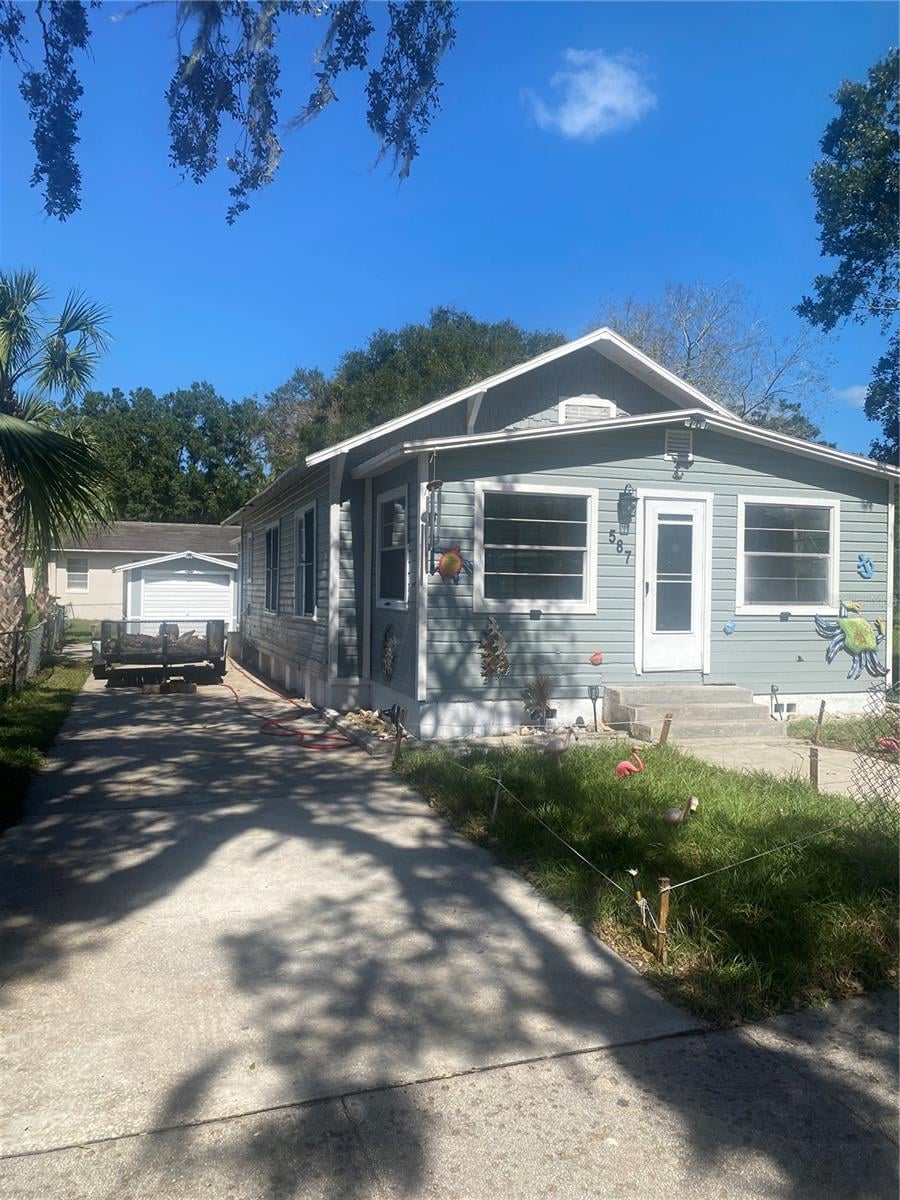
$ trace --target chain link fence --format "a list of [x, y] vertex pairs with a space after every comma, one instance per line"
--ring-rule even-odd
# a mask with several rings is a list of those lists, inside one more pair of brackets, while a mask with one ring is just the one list
[[63, 649], [65, 637], [66, 615], [64, 606], [57, 605], [45, 619], [30, 627], [11, 631], [0, 631], [0, 702], [22, 690], [28, 679]]
[[895, 833], [900, 829], [900, 688], [896, 685], [889, 689], [876, 684], [869, 688], [862, 719], [854, 764], [854, 780], [851, 793], [858, 803], [861, 822], [864, 826]]

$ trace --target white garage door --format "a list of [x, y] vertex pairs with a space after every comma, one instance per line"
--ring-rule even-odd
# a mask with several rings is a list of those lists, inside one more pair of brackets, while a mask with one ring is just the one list
[[202, 621], [222, 619], [228, 622], [231, 616], [231, 574], [227, 572], [205, 571], [177, 571], [158, 569], [144, 571], [142, 615], [144, 621]]

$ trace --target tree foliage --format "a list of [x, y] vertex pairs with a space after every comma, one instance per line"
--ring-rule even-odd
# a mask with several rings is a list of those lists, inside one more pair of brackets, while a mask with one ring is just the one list
[[566, 341], [560, 332], [527, 332], [512, 322], [480, 322], [470, 315], [448, 307], [433, 308], [426, 324], [409, 324], [395, 331], [381, 330], [374, 332], [364, 347], [346, 352], [330, 377], [302, 367], [268, 397], [263, 420], [263, 435], [272, 469], [280, 472], [300, 457], [530, 358]]
[[120, 390], [87, 392], [79, 404], [65, 406], [60, 415], [61, 426], [68, 429], [73, 421], [88, 430], [112, 478], [111, 497], [117, 519], [210, 523], [219, 521], [248, 500], [266, 483], [260, 432], [260, 409], [253, 398], [229, 403], [208, 383], [195, 383], [190, 387], [158, 396], [149, 389], [139, 387], [126, 395]]
[[[282, 75], [277, 43], [286, 18], [305, 17], [327, 22], [311, 93], [288, 122], [288, 129], [305, 125], [337, 99], [338, 80], [353, 70], [366, 71], [367, 122], [402, 179], [406, 176], [439, 103], [438, 67], [455, 36], [455, 8], [445, 0], [392, 0], [383, 8], [389, 21], [380, 58], [373, 42], [377, 29], [363, 0], [177, 0], [172, 9], [178, 64], [165, 96], [169, 111], [170, 157], [175, 169], [200, 184], [221, 162], [220, 143], [235, 135], [224, 161], [234, 177], [227, 217], [229, 223], [248, 208], [248, 196], [273, 181], [282, 153], [279, 131]], [[4, 50], [21, 73], [20, 90], [32, 122], [35, 165], [30, 183], [42, 187], [46, 214], [64, 220], [80, 207], [81, 178], [75, 154], [83, 89], [75, 64], [76, 52], [89, 53], [89, 8], [100, 8], [100, 0], [38, 0], [30, 10], [13, 0], [0, 0], [0, 58]], [[40, 66], [30, 64], [37, 50]], [[149, 6], [139, 2], [131, 12]]]
[[[834, 97], [839, 110], [826, 128], [820, 144], [823, 156], [815, 165], [811, 174], [822, 254], [838, 260], [832, 272], [817, 275], [813, 282], [814, 295], [804, 297], [796, 310], [812, 324], [828, 331], [845, 319], [877, 322], [886, 335], [897, 322], [900, 257], [900, 229], [897, 216], [900, 205], [900, 92], [898, 88], [899, 52], [895, 49], [871, 68], [866, 82], [844, 81]], [[866, 416], [883, 424], [884, 438], [872, 444], [872, 456], [896, 462], [898, 452], [897, 429], [897, 336], [895, 332], [875, 368], [865, 403]]]
[[821, 432], [805, 408], [823, 394], [826, 385], [825, 368], [820, 349], [811, 335], [802, 331], [796, 338], [776, 337], [765, 322], [749, 305], [744, 290], [729, 282], [713, 287], [702, 285], [667, 285], [658, 301], [642, 302], [632, 297], [604, 302], [599, 323], [608, 325], [668, 369], [747, 421], [802, 438], [815, 439]]

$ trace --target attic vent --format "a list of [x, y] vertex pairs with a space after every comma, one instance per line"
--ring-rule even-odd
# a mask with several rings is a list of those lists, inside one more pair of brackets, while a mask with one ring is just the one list
[[617, 414], [616, 406], [613, 402], [596, 395], [584, 394], [563, 399], [559, 403], [559, 423], [568, 425], [615, 418]]
[[692, 444], [692, 429], [674, 427], [665, 429], [665, 457], [678, 461], [693, 461]]

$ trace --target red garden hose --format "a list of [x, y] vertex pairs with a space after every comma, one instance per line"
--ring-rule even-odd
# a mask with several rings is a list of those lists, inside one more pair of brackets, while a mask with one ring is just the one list
[[300, 729], [287, 727], [287, 723], [299, 720], [311, 714], [293, 698], [251, 676], [232, 660], [232, 666], [242, 675], [256, 685], [265, 689], [291, 705], [295, 711], [285, 715], [272, 717], [256, 712], [243, 702], [234, 688], [223, 680], [221, 685], [230, 691], [238, 707], [261, 721], [258, 732], [274, 736], [291, 737], [301, 742], [304, 749], [327, 752], [339, 750], [353, 744], [350, 738], [337, 732], [312, 735]]

